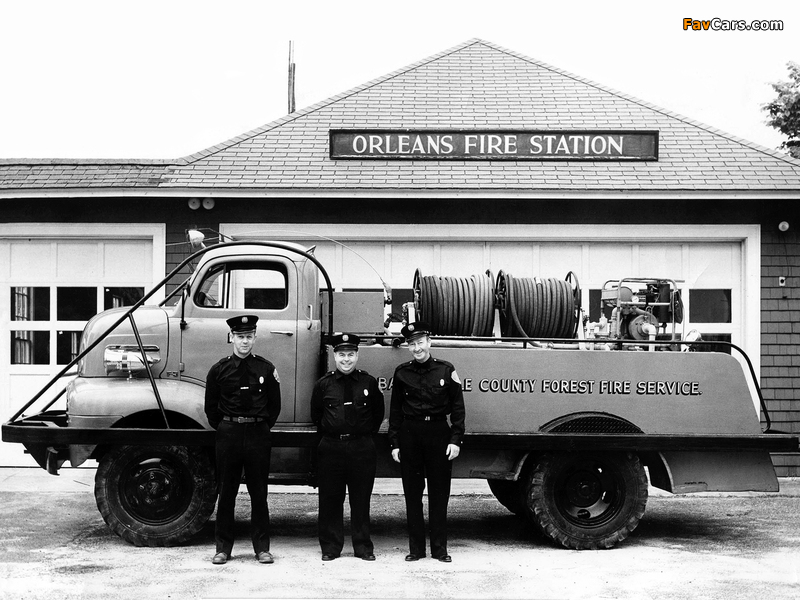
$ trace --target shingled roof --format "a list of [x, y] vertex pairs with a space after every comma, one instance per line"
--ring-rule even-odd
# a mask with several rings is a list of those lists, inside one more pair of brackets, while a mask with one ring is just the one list
[[[696, 192], [752, 191], [757, 192], [800, 192], [800, 161], [488, 42], [474, 39], [316, 104], [196, 154], [174, 161], [161, 173], [156, 187], [163, 190], [225, 191], [272, 195], [280, 192], [313, 193], [340, 190], [387, 191], [443, 191], [532, 193], [561, 191]], [[659, 130], [659, 158], [651, 162], [565, 161], [332, 160], [329, 154], [329, 131], [344, 128], [430, 129]], [[120, 180], [101, 178], [101, 185], [122, 186], [138, 185], [141, 179], [132, 181], [118, 171]], [[7, 183], [0, 164], [0, 188]], [[16, 178], [13, 185], [27, 187], [28, 183]], [[85, 187], [95, 187], [95, 179], [88, 179]]]
[[153, 188], [161, 182], [166, 169], [173, 161], [161, 160], [92, 160], [40, 159], [36, 160], [0, 159], [0, 190], [26, 189], [31, 190], [86, 188], [96, 189], [114, 187], [137, 188]]

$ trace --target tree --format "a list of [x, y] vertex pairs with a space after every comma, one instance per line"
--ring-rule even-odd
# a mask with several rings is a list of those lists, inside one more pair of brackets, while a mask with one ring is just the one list
[[800, 65], [791, 61], [786, 64], [789, 70], [790, 82], [779, 82], [771, 84], [778, 95], [773, 101], [762, 107], [769, 115], [768, 124], [790, 138], [781, 144], [780, 148], [788, 151], [791, 156], [800, 159]]

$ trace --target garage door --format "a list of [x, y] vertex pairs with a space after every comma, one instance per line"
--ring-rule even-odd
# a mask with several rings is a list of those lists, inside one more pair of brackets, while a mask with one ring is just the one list
[[424, 275], [468, 276], [490, 270], [496, 275], [501, 269], [517, 277], [565, 277], [570, 270], [577, 274], [583, 291], [583, 308], [594, 322], [600, 317], [599, 292], [607, 281], [630, 277], [656, 277], [676, 280], [681, 290], [689, 327], [699, 329], [706, 339], [727, 340], [744, 347], [758, 368], [760, 234], [758, 226], [616, 226], [612, 229], [579, 225], [545, 226], [387, 225], [303, 225], [304, 232], [297, 231], [297, 225], [230, 225], [223, 226], [223, 233], [241, 238], [294, 240], [316, 248], [315, 253], [328, 270], [334, 286], [346, 290], [381, 290], [381, 277], [393, 288], [393, 313], [399, 314], [401, 303], [410, 300], [415, 269], [419, 268]]
[[[0, 407], [4, 420], [8, 419], [54, 375], [64, 368], [77, 354], [81, 331], [88, 319], [104, 309], [130, 304], [141, 298], [154, 284], [154, 236], [126, 239], [98, 239], [87, 230], [84, 236], [56, 237], [33, 236], [35, 229], [29, 237], [0, 237], [0, 261], [4, 284], [0, 296], [0, 358], [3, 366], [0, 378]], [[32, 460], [23, 454], [21, 445], [4, 443], [0, 448], [0, 465], [32, 466]], [[58, 392], [60, 385], [50, 396]], [[54, 407], [63, 406], [60, 401]]]

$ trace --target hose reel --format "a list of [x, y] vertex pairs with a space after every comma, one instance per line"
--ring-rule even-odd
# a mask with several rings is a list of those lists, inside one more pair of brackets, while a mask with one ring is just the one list
[[553, 278], [515, 278], [509, 273], [501, 270], [495, 282], [491, 271], [465, 278], [441, 276], [424, 276], [418, 268], [413, 279], [414, 307], [419, 319], [428, 322], [433, 334], [481, 337], [491, 337], [494, 326], [494, 311], [499, 308], [501, 336], [509, 337], [575, 338], [580, 323], [581, 307], [581, 289], [576, 275], [570, 271], [564, 280]]
[[580, 323], [581, 309], [581, 289], [576, 275], [570, 271], [564, 279], [552, 278], [514, 278], [511, 274], [501, 270], [497, 279], [497, 294], [502, 336], [507, 337], [561, 338], [575, 338]]
[[440, 276], [423, 276], [419, 268], [415, 272], [413, 288], [415, 309], [420, 320], [425, 320], [435, 334], [481, 337], [491, 337], [494, 319], [494, 296], [493, 275], [487, 270], [484, 274], [463, 278]]

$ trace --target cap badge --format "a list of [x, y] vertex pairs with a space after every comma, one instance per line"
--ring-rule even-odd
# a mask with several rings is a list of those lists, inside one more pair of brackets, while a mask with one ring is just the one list
[[346, 334], [344, 334], [341, 339], [342, 339], [343, 342], [347, 342], [349, 340], [349, 336]]
[[415, 329], [414, 325], [413, 324], [409, 324], [411, 325], [408, 325], [408, 330], [410, 331], [414, 331]]
[[241, 319], [241, 321], [243, 324], [248, 322], [248, 317], [246, 316], [242, 316]]

